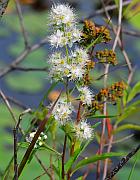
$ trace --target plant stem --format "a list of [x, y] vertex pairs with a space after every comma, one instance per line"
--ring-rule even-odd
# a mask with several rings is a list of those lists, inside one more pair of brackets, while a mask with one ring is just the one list
[[66, 179], [65, 178], [65, 171], [64, 167], [65, 159], [66, 147], [67, 139], [67, 135], [65, 135], [63, 148], [62, 159], [62, 180]]

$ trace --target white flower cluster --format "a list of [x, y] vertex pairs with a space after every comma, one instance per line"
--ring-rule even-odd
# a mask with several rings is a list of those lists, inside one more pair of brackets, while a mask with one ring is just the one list
[[82, 139], [88, 140], [86, 139], [91, 139], [93, 137], [94, 133], [93, 134], [93, 129], [90, 124], [88, 124], [86, 120], [84, 121], [83, 119], [82, 121], [74, 126], [75, 136], [76, 134], [77, 139], [84, 140]]
[[92, 105], [93, 95], [89, 88], [86, 86], [82, 87], [81, 87], [78, 89], [80, 93], [80, 100], [83, 102], [81, 103], [88, 105], [86, 106], [91, 106]]
[[76, 27], [76, 23], [77, 25], [75, 13], [74, 15], [73, 10], [69, 5], [65, 4], [59, 4], [53, 6], [50, 13], [50, 22], [53, 32], [54, 33], [50, 36], [49, 40], [52, 46], [57, 48], [59, 47], [63, 47], [68, 52], [63, 55], [59, 52], [54, 53], [50, 58], [49, 60], [50, 68], [50, 74], [49, 72], [50, 77], [57, 81], [60, 80], [64, 80], [66, 77], [73, 81], [81, 80], [83, 76], [85, 73], [85, 67], [89, 59], [87, 52], [83, 49], [81, 48], [77, 48], [73, 51], [70, 52], [70, 51], [67, 46], [72, 47], [74, 43], [80, 41], [81, 37], [81, 33], [79, 29]]
[[80, 40], [81, 32], [76, 27], [76, 17], [74, 13], [73, 14], [73, 10], [69, 5], [65, 4], [57, 4], [59, 5], [54, 5], [51, 10], [50, 15], [50, 21], [51, 27], [53, 27], [54, 32], [50, 37], [50, 42], [52, 46], [57, 47], [62, 47], [67, 45], [70, 47], [72, 47], [73, 43]]
[[[35, 145], [34, 148], [38, 148], [43, 145], [46, 139], [47, 139], [47, 135], [45, 133], [41, 132], [40, 136], [38, 138], [38, 140], [37, 140]], [[33, 139], [36, 133], [36, 131], [34, 131], [30, 133], [29, 136], [26, 137], [26, 141], [30, 143], [31, 143], [31, 142]]]
[[[92, 98], [93, 96], [91, 92], [87, 86], [82, 86], [84, 83], [83, 78], [86, 73], [87, 69], [86, 67], [89, 61], [89, 57], [86, 50], [73, 45], [81, 40], [81, 33], [77, 26], [76, 17], [72, 9], [69, 5], [65, 4], [59, 4], [53, 6], [50, 12], [50, 24], [53, 31], [52, 35], [48, 38], [51, 45], [60, 51], [55, 52], [50, 56], [49, 61], [50, 69], [49, 76], [56, 81], [62, 81], [67, 82], [64, 80], [74, 81], [78, 88], [79, 93], [80, 93], [79, 97], [84, 105], [91, 106], [92, 102]], [[60, 125], [65, 126], [71, 119], [72, 114], [74, 110], [73, 106], [72, 106], [71, 102], [68, 102], [68, 99], [60, 98], [53, 109], [52, 114], [59, 124]], [[78, 124], [74, 124], [75, 133], [77, 138], [84, 139], [91, 139], [93, 131], [91, 127], [86, 121], [82, 121]], [[69, 49], [72, 47], [73, 46], [73, 49]], [[64, 52], [65, 49], [65, 54]]]
[[60, 125], [65, 125], [67, 122], [68, 121], [72, 120], [71, 119], [71, 115], [74, 108], [73, 107], [70, 102], [68, 104], [67, 100], [66, 100], [62, 98], [60, 98], [54, 108], [52, 112], [53, 117], [54, 115], [55, 120], [56, 120], [58, 121]]
[[49, 76], [56, 80], [56, 81], [60, 80], [64, 80], [65, 77], [69, 78], [69, 80], [74, 81], [80, 80], [82, 79], [84, 74], [85, 74], [86, 69], [85, 68], [86, 65], [89, 60], [88, 61], [88, 56], [86, 52], [81, 48], [76, 48], [75, 51], [71, 51], [69, 58], [69, 61], [68, 58], [65, 56], [61, 54], [63, 53], [59, 52], [55, 52], [54, 55], [53, 53], [49, 59], [50, 69], [50, 71]]

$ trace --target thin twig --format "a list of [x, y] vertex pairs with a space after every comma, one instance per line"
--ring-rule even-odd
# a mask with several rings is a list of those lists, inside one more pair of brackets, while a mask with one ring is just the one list
[[[111, 142], [113, 143], [111, 144], [115, 144], [123, 142], [133, 137], [135, 135], [133, 134], [130, 135], [125, 137]], [[108, 144], [105, 144], [104, 147], [109, 146], [109, 142]]]
[[21, 67], [17, 66], [13, 67], [15, 66], [11, 67], [14, 69], [12, 70], [23, 71], [28, 71], [26, 72], [31, 71], [45, 71], [45, 73], [48, 69], [48, 67], [38, 68], [34, 68], [30, 67], [32, 68], [28, 67], [29, 68], [25, 67]]
[[22, 12], [20, 4], [18, 0], [15, 0], [16, 7], [19, 19], [19, 21], [20, 25], [24, 40], [25, 48], [27, 47], [28, 48], [29, 47], [28, 36], [27, 31], [25, 29], [25, 25], [24, 24]]
[[[122, 0], [119, 0], [119, 7], [118, 22], [118, 28], [116, 34], [116, 35], [112, 49], [114, 51], [115, 51], [119, 37], [121, 31], [122, 15], [122, 9], [123, 5], [121, 4], [123, 4]], [[103, 180], [104, 180], [104, 179], [106, 176], [108, 164], [108, 159], [106, 159], [104, 164], [103, 175]], [[107, 112], [107, 105], [105, 102], [104, 110], [104, 114], [108, 113]], [[106, 12], [106, 16], [110, 19], [108, 12], [107, 13], [103, 0], [102, 3], [104, 7]], [[106, 65], [105, 72], [106, 73], [108, 73], [109, 69], [109, 65], [110, 64]], [[109, 144], [107, 152], [110, 152], [110, 150], [112, 146], [113, 145]], [[106, 84], [107, 82], [107, 78], [109, 77], [105, 76], [104, 81]], [[112, 135], [111, 137], [111, 138], [113, 142]]]
[[[14, 120], [15, 124], [17, 124], [18, 120], [17, 119], [13, 112], [10, 104], [6, 97], [2, 91], [1, 89], [0, 92], [0, 96], [1, 96], [3, 100], [6, 105], [6, 106], [9, 111], [11, 115], [13, 120]], [[19, 128], [22, 134], [24, 134], [24, 132], [20, 126]]]
[[8, 109], [15, 123], [16, 125], [18, 121], [16, 117], [13, 112], [9, 102], [6, 97], [2, 91], [1, 89], [0, 92], [0, 96], [1, 96], [3, 100], [6, 105], [6, 106]]
[[43, 169], [44, 169], [45, 173], [42, 174], [46, 174], [51, 178], [49, 179], [53, 179], [51, 177], [50, 171], [49, 173], [48, 169], [45, 168], [45, 166], [36, 154], [35, 155], [35, 156], [37, 160]]
[[[98, 15], [105, 13], [105, 9], [103, 8], [95, 11], [90, 15], [83, 19], [90, 19]], [[108, 5], [110, 6], [106, 6], [106, 11], [111, 11], [116, 9], [119, 7], [116, 5]], [[125, 1], [124, 3], [123, 1], [123, 6], [126, 6], [130, 4], [132, 2], [130, 1]], [[82, 20], [79, 22], [83, 22], [83, 20]]]
[[1, 0], [0, 3], [0, 19], [3, 15], [4, 14], [9, 2], [9, 0]]
[[13, 61], [12, 62], [10, 65], [5, 68], [1, 70], [0, 74], [0, 78], [1, 78], [13, 70], [13, 68], [14, 68], [19, 64], [32, 52], [38, 49], [42, 46], [45, 45], [48, 39], [46, 38], [45, 38], [40, 41], [40, 42], [33, 45], [29, 48], [27, 48]]
[[25, 154], [19, 166], [18, 171], [18, 176], [20, 176], [22, 172], [22, 171], [24, 168], [31, 153], [38, 138], [40, 134], [44, 129], [47, 122], [51, 115], [53, 109], [61, 95], [62, 91], [61, 91], [57, 99], [52, 106], [46, 116], [42, 122], [41, 120], [41, 122], [36, 133], [31, 142], [26, 152], [25, 153]]
[[46, 172], [43, 173], [32, 180], [40, 180], [40, 178], [45, 175], [46, 175]]
[[14, 180], [18, 180], [18, 169], [17, 156], [17, 144], [18, 140], [17, 139], [18, 130], [16, 127], [13, 129], [14, 141]]
[[[6, 96], [6, 99], [10, 102], [11, 102], [24, 110], [28, 109], [28, 107], [27, 106], [23, 104], [19, 101], [12, 97]], [[32, 110], [30, 109], [29, 113], [32, 113]]]
[[104, 180], [111, 180], [119, 171], [130, 159], [131, 158], [135, 155], [140, 148], [140, 145], [139, 145], [131, 151], [128, 155], [122, 158], [118, 164], [111, 172], [112, 173], [108, 173], [110, 174], [106, 176]]
[[64, 167], [65, 163], [65, 159], [66, 147], [67, 139], [67, 135], [65, 135], [63, 148], [62, 159], [62, 180], [66, 179], [65, 178], [65, 171]]

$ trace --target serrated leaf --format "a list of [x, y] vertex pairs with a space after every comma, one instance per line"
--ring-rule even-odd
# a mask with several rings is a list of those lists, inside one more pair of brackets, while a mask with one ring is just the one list
[[95, 155], [91, 157], [84, 159], [77, 163], [77, 164], [74, 169], [73, 168], [72, 174], [76, 171], [87, 165], [91, 163], [97, 162], [99, 160], [104, 160], [104, 159], [113, 157], [118, 156], [122, 156], [125, 154], [123, 153], [116, 153], [113, 152], [109, 153], [105, 153], [101, 155]]
[[128, 96], [127, 103], [131, 101], [139, 92], [140, 94], [140, 82], [136, 83], [135, 85], [130, 92]]

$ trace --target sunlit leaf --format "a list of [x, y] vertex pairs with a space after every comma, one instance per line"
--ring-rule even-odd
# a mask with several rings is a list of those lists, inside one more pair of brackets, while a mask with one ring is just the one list
[[116, 153], [110, 152], [112, 153], [105, 153], [101, 155], [95, 155], [91, 157], [88, 157], [84, 159], [77, 163], [72, 172], [72, 174], [79, 169], [91, 163], [97, 162], [99, 160], [104, 160], [104, 159], [113, 157], [118, 156], [122, 156], [125, 154], [123, 153]]
[[131, 101], [139, 92], [140, 94], [140, 82], [136, 83], [135, 85], [130, 92], [128, 96], [127, 103]]
[[139, 125], [129, 124], [124, 124], [126, 125], [122, 125], [117, 128], [114, 132], [114, 133], [118, 133], [118, 132], [131, 129], [132, 130], [139, 130], [140, 132], [140, 126]]

